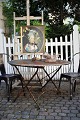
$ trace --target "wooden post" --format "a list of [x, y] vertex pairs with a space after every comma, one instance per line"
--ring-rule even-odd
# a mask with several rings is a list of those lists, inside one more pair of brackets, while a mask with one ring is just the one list
[[18, 59], [18, 57], [19, 56], [15, 55], [17, 51], [17, 45], [16, 32], [16, 25], [15, 16], [15, 12], [13, 12], [13, 16], [14, 24], [14, 44], [13, 51], [14, 59]]
[[26, 0], [26, 6], [27, 10], [26, 8], [27, 18], [27, 25], [30, 25], [30, 15], [29, 4], [29, 0]]
[[44, 18], [43, 20], [44, 16], [43, 11], [42, 12], [42, 25], [44, 25]]
[[16, 33], [15, 28], [16, 24], [15, 23], [15, 12], [13, 12], [13, 16], [14, 24], [14, 38]]

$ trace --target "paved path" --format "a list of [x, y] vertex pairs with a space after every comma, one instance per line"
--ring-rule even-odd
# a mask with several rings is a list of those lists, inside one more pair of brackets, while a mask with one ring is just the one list
[[[53, 86], [51, 87], [50, 83], [46, 88], [48, 91], [40, 97], [38, 102], [40, 107], [40, 108], [38, 111], [33, 100], [30, 96], [27, 90], [26, 91], [26, 96], [20, 95], [20, 97], [13, 103], [12, 101], [13, 97], [11, 99], [8, 103], [6, 97], [6, 89], [4, 83], [2, 83], [0, 89], [0, 120], [80, 120], [80, 89], [79, 84], [76, 90], [75, 96], [74, 96], [72, 100], [69, 100], [69, 91], [67, 91], [68, 89], [69, 84], [63, 83], [61, 89], [62, 87], [62, 94], [57, 96], [56, 91]], [[36, 91], [35, 89], [35, 92], [33, 92], [36, 98], [37, 98], [38, 94], [39, 96], [40, 91]], [[12, 93], [12, 96], [16, 96], [15, 95], [18, 89], [14, 89], [14, 93]]]

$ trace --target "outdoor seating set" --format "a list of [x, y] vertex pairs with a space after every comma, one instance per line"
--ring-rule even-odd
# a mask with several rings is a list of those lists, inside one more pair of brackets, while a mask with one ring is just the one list
[[[71, 64], [71, 61], [61, 60], [56, 59], [54, 56], [50, 56], [46, 54], [45, 54], [42, 56], [46, 59], [28, 59], [14, 60], [10, 60], [10, 58], [8, 62], [13, 68], [14, 73], [12, 74], [6, 74], [6, 72], [3, 59], [4, 59], [4, 55], [8, 55], [3, 53], [1, 54], [0, 55], [0, 69], [1, 73], [0, 78], [0, 83], [1, 85], [1, 81], [4, 80], [6, 84], [7, 93], [7, 97], [8, 101], [10, 100], [10, 96], [13, 89], [12, 87], [13, 81], [14, 83], [16, 79], [19, 80], [20, 80], [22, 88], [22, 90], [25, 96], [25, 92], [24, 88], [26, 87], [27, 88], [29, 92], [36, 104], [38, 108], [39, 108], [39, 107], [38, 103], [36, 99], [31, 92], [28, 86], [33, 79], [35, 75], [36, 76], [37, 74], [37, 77], [41, 85], [41, 89], [43, 89], [49, 82], [53, 82], [52, 83], [56, 89], [58, 91], [56, 92], [60, 94], [61, 90], [60, 85], [61, 87], [61, 83], [63, 79], [64, 78], [65, 78], [69, 81], [70, 85], [70, 99], [72, 99], [74, 93], [76, 88], [76, 82], [78, 77], [79, 79], [80, 75], [80, 62], [79, 65], [78, 72], [74, 73], [76, 72], [61, 73], [59, 82], [59, 86], [57, 88], [56, 84], [55, 84], [53, 79], [57, 72], [61, 69], [62, 65], [67, 65]], [[35, 72], [30, 79], [31, 80], [28, 80], [27, 84], [24, 85], [26, 86], [23, 85], [24, 79], [21, 74], [18, 68], [19, 66], [22, 67], [36, 68], [36, 71]], [[43, 78], [41, 80], [38, 73], [39, 68], [40, 69], [42, 69], [48, 78], [48, 80], [46, 80], [46, 82], [43, 86], [41, 82]], [[52, 66], [50, 65], [55, 66], [59, 66], [54, 72], [52, 76], [50, 76], [52, 75], [45, 70], [45, 66]], [[13, 100], [15, 101], [19, 95], [19, 91], [18, 94], [17, 94], [15, 99]], [[78, 54], [80, 53], [75, 53], [73, 57], [77, 55]], [[15, 69], [16, 69], [18, 73], [16, 75]], [[9, 58], [9, 55], [8, 56]]]

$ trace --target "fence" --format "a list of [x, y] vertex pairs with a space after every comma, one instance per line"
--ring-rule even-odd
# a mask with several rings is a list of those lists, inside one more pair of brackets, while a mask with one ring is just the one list
[[[73, 54], [77, 52], [79, 52], [79, 38], [78, 27], [75, 25], [73, 28], [73, 33], [72, 33], [69, 35], [68, 35], [61, 37], [56, 38], [48, 40], [49, 39], [46, 39], [45, 44], [46, 51], [44, 52], [47, 52], [51, 54], [51, 55], [55, 54], [58, 55], [59, 53], [60, 57], [59, 59], [60, 59], [64, 60], [63, 59], [69, 60], [68, 57], [71, 56], [71, 60], [73, 55]], [[23, 56], [23, 58], [28, 58], [29, 56], [29, 54], [21, 54], [20, 51], [20, 45], [21, 45], [20, 41], [20, 37], [16, 36], [16, 43], [14, 47], [14, 40], [9, 39], [11, 38], [6, 39], [4, 36], [4, 52], [9, 54], [10, 55], [14, 53], [17, 55], [15, 57], [18, 59], [22, 59], [21, 56]], [[31, 74], [34, 74], [32, 73], [36, 70], [34, 69], [20, 68], [20, 70], [22, 74], [25, 78], [28, 77], [30, 77]], [[69, 70], [69, 66], [63, 66], [61, 70], [56, 75], [54, 79], [59, 79], [61, 73]], [[72, 71], [74, 67], [74, 72], [75, 71], [77, 70], [77, 65], [78, 65], [76, 61], [76, 60], [80, 58], [79, 57], [78, 55], [76, 59], [75, 57], [74, 63], [74, 66], [73, 65]], [[9, 67], [11, 66], [7, 65], [7, 59], [5, 59], [5, 62], [7, 73], [11, 72], [10, 71]], [[57, 68], [55, 67], [50, 66], [50, 69], [46, 67], [47, 71], [50, 72], [54, 70], [55, 69]], [[30, 58], [34, 57], [33, 56], [33, 54], [30, 54]], [[41, 70], [39, 74], [43, 75], [43, 73]], [[40, 56], [40, 54], [36, 54], [36, 56]], [[26, 73], [27, 71], [27, 75], [26, 77]], [[29, 72], [30, 74], [28, 74]]]

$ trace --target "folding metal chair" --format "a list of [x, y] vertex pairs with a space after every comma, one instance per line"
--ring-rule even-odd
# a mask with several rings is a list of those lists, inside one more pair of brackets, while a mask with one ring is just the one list
[[[70, 98], [72, 101], [73, 94], [75, 91], [77, 79], [79, 79], [80, 77], [80, 59], [79, 62], [78, 71], [76, 72], [72, 72], [62, 73], [60, 77], [58, 90], [60, 91], [60, 89], [61, 83], [63, 78], [65, 78], [69, 81], [70, 85]], [[80, 52], [79, 52], [73, 55], [72, 63], [74, 59], [74, 57], [75, 55], [80, 54]], [[77, 61], [76, 60], [76, 62], [77, 62]]]
[[[23, 81], [23, 77], [19, 74], [14, 74], [16, 73], [11, 74], [7, 74], [6, 71], [3, 58], [4, 58], [4, 55], [7, 55], [7, 57], [11, 57], [8, 55], [3, 53], [1, 54], [0, 52], [0, 73], [1, 71], [0, 79], [0, 83], [1, 85], [1, 81], [4, 80], [6, 84], [7, 92], [7, 96], [8, 102], [10, 100], [10, 96], [12, 89], [12, 82], [16, 80], [16, 79], [21, 81], [21, 84], [23, 92], [24, 92]], [[14, 71], [14, 68], [13, 69]], [[15, 101], [15, 100], [14, 99], [14, 101]]]

